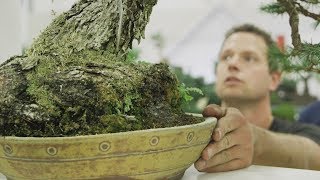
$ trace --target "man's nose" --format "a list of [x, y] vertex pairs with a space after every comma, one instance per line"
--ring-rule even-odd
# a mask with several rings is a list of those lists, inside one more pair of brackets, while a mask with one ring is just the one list
[[240, 65], [240, 57], [241, 56], [235, 55], [233, 56], [227, 61], [228, 63], [229, 68], [235, 69], [234, 68], [238, 69]]

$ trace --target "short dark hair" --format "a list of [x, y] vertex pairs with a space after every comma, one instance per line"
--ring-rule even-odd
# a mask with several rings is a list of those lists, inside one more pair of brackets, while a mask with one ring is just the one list
[[268, 56], [269, 68], [270, 72], [278, 71], [280, 70], [279, 65], [279, 61], [278, 63], [276, 59], [270, 57], [270, 51], [273, 50], [274, 50], [274, 48], [278, 49], [270, 34], [271, 33], [269, 33], [254, 25], [250, 24], [241, 24], [243, 25], [239, 25], [232, 28], [226, 33], [224, 41], [232, 35], [232, 34], [240, 32], [245, 32], [252, 33], [261, 37], [262, 37], [266, 44], [268, 48], [267, 55]]

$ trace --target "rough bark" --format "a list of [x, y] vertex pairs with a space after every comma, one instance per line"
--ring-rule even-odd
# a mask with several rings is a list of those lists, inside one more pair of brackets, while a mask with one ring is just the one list
[[[184, 114], [180, 108], [181, 100], [178, 81], [165, 64], [157, 64], [153, 65], [141, 62], [130, 62], [125, 59], [126, 52], [130, 48], [134, 39], [140, 40], [144, 35], [144, 30], [149, 18], [152, 8], [156, 4], [156, 0], [81, 0], [67, 12], [57, 17], [35, 41], [23, 56], [13, 57], [0, 66], [0, 136], [68, 136], [116, 132], [182, 125], [200, 121]], [[135, 118], [127, 117], [132, 114]]]
[[289, 18], [289, 22], [291, 29], [291, 35], [292, 43], [295, 49], [295, 51], [299, 51], [300, 50], [302, 45], [301, 38], [299, 32], [299, 13], [296, 8], [294, 4], [295, 3], [290, 0], [278, 0], [278, 1], [281, 5], [285, 7], [287, 14], [288, 12]]

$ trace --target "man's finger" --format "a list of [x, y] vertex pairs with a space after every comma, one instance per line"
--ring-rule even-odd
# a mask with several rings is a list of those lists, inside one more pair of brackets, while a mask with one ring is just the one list
[[234, 135], [230, 134], [227, 134], [221, 141], [213, 142], [209, 143], [206, 148], [202, 151], [202, 155], [201, 156], [204, 160], [208, 160], [214, 156], [214, 155], [235, 145], [236, 145], [237, 141], [236, 142], [237, 138], [231, 137]]
[[248, 167], [248, 164], [247, 164], [239, 159], [235, 159], [233, 160], [232, 160], [226, 163], [211, 167], [203, 170], [205, 172], [213, 173], [214, 172], [221, 172], [230, 171], [243, 168]]
[[246, 123], [244, 116], [239, 112], [232, 110], [234, 109], [228, 108], [226, 116], [221, 118], [217, 123], [216, 127], [213, 132], [212, 137], [213, 140], [216, 141], [220, 141], [226, 134], [231, 132], [236, 129], [237, 129], [242, 126], [243, 126], [244, 123]]
[[219, 106], [215, 104], [211, 104], [209, 105], [204, 109], [202, 114], [203, 114], [204, 117], [217, 117], [215, 118], [219, 119], [224, 116], [225, 116], [226, 112], [226, 109]]
[[237, 145], [218, 153], [219, 154], [214, 155], [211, 159], [208, 160], [205, 160], [201, 158], [195, 163], [195, 167], [199, 170], [201, 171], [205, 171], [208, 168], [223, 164], [236, 159], [239, 159], [241, 156], [239, 148]]

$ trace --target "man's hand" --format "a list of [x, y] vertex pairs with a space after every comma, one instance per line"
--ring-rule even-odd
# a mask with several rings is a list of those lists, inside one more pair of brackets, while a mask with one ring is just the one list
[[254, 140], [252, 131], [250, 123], [247, 121], [240, 111], [234, 108], [222, 108], [217, 105], [209, 105], [204, 109], [203, 114], [204, 117], [216, 117], [218, 120], [217, 125], [212, 135], [212, 140], [203, 151], [201, 156], [197, 162], [195, 162], [195, 166], [197, 170], [205, 172], [215, 172], [228, 171], [247, 167], [251, 165], [253, 159], [254, 149]]

